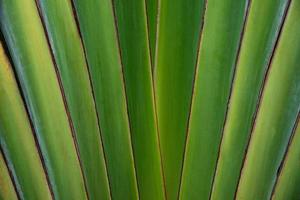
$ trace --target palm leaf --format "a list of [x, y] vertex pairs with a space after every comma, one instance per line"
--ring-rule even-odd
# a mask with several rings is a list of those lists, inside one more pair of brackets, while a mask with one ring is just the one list
[[0, 0], [0, 199], [74, 199], [78, 200], [93, 199], [213, 199], [261, 200], [268, 199], [298, 199], [299, 164], [300, 75], [299, 61], [300, 43], [300, 1], [296, 0], [146, 0], [142, 1], [124, 0]]
[[155, 59], [155, 53], [156, 47], [157, 37], [158, 11], [159, 0], [145, 0], [146, 2], [147, 23], [147, 27], [149, 32], [149, 37], [150, 55], [151, 59], [152, 67], [154, 67]]
[[[91, 88], [88, 70], [80, 37], [73, 14], [71, 2], [67, 0], [52, 1], [37, 1], [41, 9], [41, 15], [43, 16], [54, 56], [62, 82], [75, 133], [79, 149], [80, 158], [82, 165], [86, 181], [88, 194], [91, 199], [110, 199], [109, 187], [100, 134], [96, 110]], [[61, 18], [62, 14], [65, 17]]]
[[300, 143], [299, 145], [300, 137], [299, 114], [298, 115], [298, 121], [295, 125], [295, 132], [293, 138], [289, 147], [288, 148], [286, 158], [283, 164], [282, 170], [281, 170], [278, 178], [277, 183], [273, 191], [274, 191], [272, 198], [272, 199], [277, 200], [292, 199], [296, 199], [300, 196], [298, 188], [300, 182], [299, 169], [298, 165], [299, 161], [300, 153]]
[[187, 0], [189, 1], [175, 0], [171, 1], [165, 0], [161, 0], [159, 6], [159, 14], [157, 42], [154, 70], [154, 79], [156, 98], [158, 123], [160, 138], [163, 168], [165, 175], [166, 193], [168, 199], [176, 199], [178, 195], [181, 173], [186, 135], [193, 81], [197, 55], [198, 43], [203, 21], [202, 17], [204, 10], [204, 0]]
[[300, 108], [300, 87], [298, 85], [300, 81], [299, 71], [300, 67], [298, 61], [300, 49], [299, 35], [300, 33], [300, 23], [295, 23], [299, 16], [300, 1], [292, 1], [287, 16], [274, 57], [271, 64], [266, 84], [262, 95], [262, 101], [260, 105], [254, 128], [245, 161], [237, 193], [237, 199], [266, 199], [270, 198], [273, 186], [276, 179], [278, 169], [279, 169], [295, 122]]
[[89, 0], [83, 1], [79, 0], [75, 0], [75, 5], [78, 16], [81, 31], [86, 51], [87, 59], [91, 74], [92, 82], [94, 90], [97, 109], [99, 114], [101, 131], [103, 140], [105, 154], [107, 159], [107, 166], [112, 195], [112, 199], [138, 199], [138, 193], [131, 142], [126, 100], [125, 87], [123, 79], [122, 68], [114, 18], [113, 6], [111, 0]]
[[118, 31], [120, 43], [121, 56], [123, 67], [125, 80], [128, 108], [132, 140], [136, 167], [139, 195], [141, 199], [164, 199], [164, 193], [163, 184], [160, 155], [158, 141], [157, 125], [156, 120], [152, 82], [152, 76], [150, 60], [148, 35], [145, 8], [145, 1], [126, 0], [128, 1], [118, 0], [113, 0], [114, 4]]
[[[5, 155], [7, 162], [11, 168], [12, 173], [15, 179], [15, 183], [18, 187], [21, 198], [44, 199], [51, 199], [51, 195], [46, 177], [36, 144], [34, 138], [30, 123], [28, 119], [26, 111], [18, 89], [17, 83], [14, 76], [11, 66], [5, 54], [1, 42], [0, 45], [0, 121], [1, 119], [0, 134], [1, 148]], [[5, 186], [3, 182], [3, 187], [9, 188], [9, 185]], [[37, 185], [33, 189], [31, 184], [32, 184]], [[20, 141], [22, 141], [22, 145], [20, 145]], [[1, 170], [4, 170], [3, 165]], [[1, 163], [3, 164], [3, 157]]]
[[3, 200], [7, 199], [16, 200], [18, 199], [17, 194], [14, 187], [6, 164], [3, 157], [2, 152], [0, 152], [0, 199]]
[[[237, 186], [243, 161], [255, 115], [257, 104], [259, 100], [260, 89], [263, 85], [263, 81], [266, 74], [273, 51], [275, 45], [284, 20], [284, 14], [287, 9], [288, 1], [282, 0], [274, 1], [270, 0], [260, 1], [251, 0], [249, 15], [246, 22], [245, 31], [239, 56], [232, 91], [231, 98], [229, 104], [229, 108], [224, 129], [223, 136], [215, 179], [212, 194], [212, 199], [219, 199], [221, 198], [230, 199], [234, 198], [235, 191]], [[268, 8], [267, 13], [264, 8]]]
[[219, 145], [225, 117], [230, 90], [243, 28], [244, 19], [246, 15], [248, 1], [241, 1], [237, 2], [233, 0], [222, 1], [212, 0], [208, 2], [205, 15], [205, 19], [202, 36], [200, 43], [199, 57], [195, 77], [195, 83], [193, 95], [189, 129], [186, 147], [185, 159], [183, 171], [180, 198], [185, 199], [193, 199], [198, 197], [202, 199], [209, 199], [211, 187], [217, 159]]
[[83, 199], [87, 198], [83, 179], [73, 139], [69, 122], [57, 77], [42, 26], [34, 0], [22, 0], [14, 1], [6, 0], [1, 3], [0, 11], [1, 15], [0, 21], [2, 30], [14, 63], [16, 70], [34, 126], [46, 166], [53, 191], [55, 197], [65, 199], [72, 199], [76, 198]]

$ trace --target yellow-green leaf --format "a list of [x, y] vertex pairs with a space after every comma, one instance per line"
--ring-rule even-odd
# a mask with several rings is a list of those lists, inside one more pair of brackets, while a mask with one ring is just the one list
[[81, 170], [73, 139], [69, 121], [63, 99], [58, 79], [51, 56], [44, 31], [38, 11], [34, 0], [5, 0], [1, 1], [0, 14], [0, 26], [8, 46], [25, 99], [34, 128], [41, 150], [49, 177], [54, 196], [61, 199], [85, 199], [87, 198]]
[[227, 199], [233, 199], [239, 179], [241, 169], [249, 140], [250, 134], [259, 100], [259, 96], [269, 64], [282, 24], [285, 18], [284, 14], [287, 9], [288, 1], [284, 0], [252, 0], [250, 4], [249, 16], [246, 20], [245, 33], [242, 39], [242, 44], [238, 60], [234, 81], [232, 87], [232, 91], [221, 144], [219, 157], [212, 194], [212, 199], [215, 200], [222, 198]]
[[[12, 68], [5, 53], [1, 43], [0, 44], [0, 144], [13, 174], [21, 197], [28, 199], [52, 199], [50, 191], [39, 153], [39, 148], [36, 143], [34, 137], [30, 123], [14, 76]], [[34, 183], [35, 187], [31, 187]]]
[[2, 152], [0, 152], [0, 200], [8, 200], [6, 199], [13, 200], [17, 200], [18, 198], [14, 187], [6, 164], [3, 157]]
[[300, 68], [299, 62], [300, 46], [300, 25], [299, 21], [300, 13], [300, 0], [292, 1], [288, 12], [274, 57], [272, 61], [262, 96], [261, 102], [251, 138], [236, 196], [239, 199], [249, 200], [256, 199], [264, 200], [269, 199], [276, 179], [277, 174], [287, 146], [295, 122], [300, 108], [300, 86], [299, 88], [300, 78], [299, 74]]
[[71, 2], [70, 0], [58, 0], [44, 1], [38, 0], [37, 2], [41, 10], [41, 14], [44, 20], [59, 73], [61, 77], [62, 83], [73, 124], [79, 149], [79, 153], [82, 164], [84, 175], [86, 182], [88, 194], [91, 199], [110, 199], [110, 195], [109, 186], [100, 135], [96, 110], [91, 87], [89, 74], [81, 41], [74, 17]]

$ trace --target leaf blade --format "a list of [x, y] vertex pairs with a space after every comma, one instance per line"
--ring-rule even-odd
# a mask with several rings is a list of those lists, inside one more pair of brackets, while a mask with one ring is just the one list
[[[212, 192], [212, 199], [217, 199], [221, 198], [230, 199], [234, 198], [235, 192], [238, 182], [244, 156], [248, 142], [253, 120], [255, 117], [256, 105], [259, 100], [260, 87], [262, 87], [264, 78], [267, 72], [272, 53], [276, 47], [276, 39], [280, 33], [281, 28], [285, 17], [284, 13], [288, 6], [288, 1], [257, 1], [253, 0], [251, 3], [244, 36], [233, 85], [232, 93], [229, 104], [229, 108], [224, 129], [217, 169]], [[263, 8], [268, 8], [267, 11]]]
[[265, 87], [255, 125], [250, 142], [246, 159], [239, 184], [237, 194], [237, 198], [251, 199], [255, 198], [264, 199], [270, 198], [277, 171], [278, 170], [291, 134], [296, 118], [300, 108], [300, 88], [298, 87], [300, 80], [296, 72], [299, 72], [298, 57], [300, 49], [299, 40], [300, 24], [297, 20], [300, 14], [299, 10], [300, 6], [300, 1], [292, 1], [290, 6], [280, 39], [271, 66]]
[[274, 189], [274, 193], [273, 194], [272, 199], [276, 200], [285, 199], [297, 199], [299, 196], [299, 192], [297, 188], [300, 179], [298, 171], [298, 167], [300, 151], [299, 146], [300, 133], [299, 118], [295, 125], [296, 129], [290, 145], [288, 147], [287, 154], [282, 167], [281, 171]]
[[[188, 117], [192, 92], [194, 74], [196, 62], [199, 39], [203, 21], [204, 4], [204, 0], [199, 1], [193, 0], [186, 1], [180, 0], [171, 1], [165, 0], [159, 2], [159, 13], [157, 38], [157, 42], [154, 71], [154, 77], [155, 93], [157, 109], [157, 114], [161, 148], [163, 166], [163, 170], [165, 175], [165, 180], [167, 199], [177, 199], [180, 182], [184, 150]], [[183, 21], [186, 23], [176, 23]]]
[[91, 75], [94, 90], [97, 109], [99, 114], [101, 131], [103, 138], [104, 149], [107, 160], [107, 167], [109, 179], [111, 185], [112, 199], [138, 199], [138, 193], [132, 149], [127, 109], [122, 70], [115, 26], [113, 9], [111, 0], [90, 0], [84, 1], [74, 0], [75, 6], [78, 16], [79, 22]]
[[[59, 84], [42, 26], [34, 0], [2, 1], [0, 11], [1, 15], [0, 22], [2, 31], [12, 57], [16, 70], [25, 98], [41, 149], [53, 191], [55, 197], [70, 199], [74, 198], [87, 199], [83, 179], [74, 143]], [[73, 191], [71, 193], [66, 191]]]
[[139, 191], [139, 195], [141, 199], [164, 199], [163, 176], [161, 168], [161, 162], [158, 141], [157, 125], [156, 123], [153, 90], [149, 48], [147, 33], [146, 10], [144, 1], [132, 1], [114, 0], [114, 5], [117, 24], [120, 47], [125, 80], [128, 108], [132, 142], [133, 146], [137, 175], [137, 179]]
[[[2, 44], [0, 42], [0, 118], [0, 136], [1, 146], [8, 162], [12, 168], [13, 174], [17, 182], [23, 197], [23, 198], [42, 199], [52, 199], [51, 194], [46, 177], [34, 139], [33, 134], [27, 114], [19, 92], [17, 84], [10, 64], [4, 52]], [[33, 188], [31, 184], [35, 184], [37, 186]], [[22, 145], [18, 145], [20, 141], [22, 141]]]
[[71, 2], [67, 0], [37, 1], [41, 10], [41, 14], [45, 22], [52, 49], [62, 81], [63, 86], [66, 96], [68, 106], [74, 127], [80, 155], [80, 159], [82, 163], [88, 191], [89, 197], [93, 199], [110, 199], [109, 185], [108, 180], [100, 135], [100, 130], [98, 126], [98, 121], [91, 87], [89, 74], [82, 45], [73, 14]]
[[8, 169], [3, 157], [2, 152], [0, 152], [0, 199], [3, 200], [7, 199], [16, 200], [18, 199], [15, 189], [13, 185], [11, 177], [10, 177]]
[[146, 4], [147, 21], [148, 31], [150, 53], [151, 57], [152, 69], [154, 68], [155, 58], [155, 54], [157, 38], [157, 31], [158, 21], [157, 23], [158, 15], [158, 10], [159, 0], [145, 0]]
[[187, 199], [200, 198], [206, 199], [210, 198], [210, 194], [218, 153], [219, 146], [226, 113], [227, 105], [238, 53], [243, 30], [245, 16], [247, 15], [248, 1], [241, 1], [237, 2], [232, 0], [224, 1], [212, 0], [207, 3], [204, 26], [200, 44], [200, 48], [195, 79], [194, 93], [192, 103], [189, 129], [186, 147], [181, 189], [180, 194], [180, 199]]

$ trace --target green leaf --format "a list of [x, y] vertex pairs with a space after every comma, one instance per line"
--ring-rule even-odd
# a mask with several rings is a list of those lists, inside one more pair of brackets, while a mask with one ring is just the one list
[[153, 69], [154, 67], [155, 60], [155, 56], [157, 37], [157, 27], [158, 21], [157, 23], [158, 15], [158, 10], [159, 0], [145, 0], [146, 2], [147, 23], [148, 32], [150, 49], [150, 54], [152, 66]]
[[280, 174], [278, 178], [274, 193], [272, 199], [275, 200], [284, 200], [288, 199], [291, 200], [295, 200], [299, 199], [300, 193], [299, 189], [298, 189], [300, 182], [299, 165], [300, 159], [300, 132], [299, 113], [298, 116], [298, 121], [295, 125], [296, 129], [290, 145], [288, 148], [286, 157]]
[[97, 109], [99, 114], [101, 131], [103, 140], [105, 154], [107, 161], [107, 166], [112, 195], [112, 199], [138, 199], [138, 194], [132, 149], [130, 135], [130, 130], [129, 125], [123, 76], [115, 25], [113, 8], [111, 0], [75, 0], [75, 5], [78, 16], [79, 22], [87, 57], [88, 63], [90, 69], [95, 95]]
[[83, 179], [72, 135], [71, 130], [63, 100], [57, 75], [53, 63], [44, 32], [34, 0], [2, 0], [0, 10], [0, 20], [1, 28], [10, 51], [16, 70], [29, 110], [40, 146], [47, 170], [55, 198], [64, 199], [86, 199], [86, 193]]
[[156, 59], [154, 69], [155, 90], [156, 96], [158, 122], [162, 157], [165, 180], [167, 199], [177, 199], [179, 188], [186, 135], [193, 81], [197, 55], [198, 43], [203, 21], [202, 17], [204, 10], [204, 0], [164, 0], [160, 2], [158, 27]]
[[[0, 143], [7, 160], [12, 168], [13, 173], [19, 186], [20, 192], [22, 197], [28, 199], [52, 199], [44, 171], [35, 142], [29, 120], [22, 100], [18, 88], [11, 66], [5, 54], [1, 42], [0, 45], [0, 125]], [[36, 187], [31, 187], [33, 183]], [[22, 145], [19, 144], [21, 140]]]
[[275, 54], [271, 64], [270, 69], [262, 96], [262, 99], [253, 132], [251, 138], [239, 185], [237, 192], [237, 199], [260, 199], [262, 200], [270, 198], [273, 186], [291, 134], [298, 113], [300, 109], [300, 86], [299, 88], [300, 78], [299, 74], [300, 68], [299, 62], [300, 44], [300, 25], [299, 21], [300, 13], [300, 1], [292, 1], [285, 22]]
[[282, 0], [252, 0], [250, 4], [250, 9], [246, 24], [240, 52], [229, 104], [228, 112], [221, 145], [219, 159], [216, 172], [212, 194], [212, 199], [233, 199], [234, 197], [239, 178], [242, 165], [255, 115], [256, 107], [263, 82], [271, 57], [284, 17], [284, 12], [287, 7], [288, 1]]
[[114, 0], [114, 4], [121, 51], [121, 56], [124, 72], [130, 124], [137, 175], [137, 179], [140, 197], [142, 199], [164, 199], [163, 177], [162, 173], [158, 139], [157, 126], [155, 115], [154, 99], [152, 82], [152, 76], [149, 52], [149, 45], [147, 27], [145, 2], [133, 0]]
[[17, 200], [18, 198], [15, 190], [10, 176], [8, 171], [7, 166], [4, 160], [2, 153], [0, 151], [0, 200], [5, 200], [9, 199], [10, 200]]
[[89, 78], [89, 74], [80, 37], [73, 14], [71, 1], [67, 0], [58, 0], [44, 1], [38, 0], [41, 11], [46, 27], [57, 66], [62, 79], [62, 83], [65, 93], [68, 106], [74, 127], [83, 169], [87, 186], [88, 195], [92, 199], [110, 199], [109, 187], [100, 134], [94, 100], [93, 99], [92, 90]]
[[221, 137], [227, 108], [227, 105], [239, 47], [248, 4], [247, 0], [240, 1], [230, 0], [211, 0], [207, 2], [207, 6], [202, 36], [200, 43], [199, 55], [197, 69], [195, 76], [195, 81], [190, 120], [186, 147], [181, 189], [180, 194], [180, 199], [209, 199], [211, 189], [213, 180]]

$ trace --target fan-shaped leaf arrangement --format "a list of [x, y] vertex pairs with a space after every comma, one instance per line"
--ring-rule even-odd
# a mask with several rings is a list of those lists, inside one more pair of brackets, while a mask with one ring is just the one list
[[300, 0], [108, 0], [0, 0], [0, 28], [1, 32], [0, 59], [0, 199], [7, 200], [23, 199], [30, 200], [62, 199], [67, 200], [103, 199], [130, 200], [177, 200], [231, 200], [300, 200], [300, 164]]

